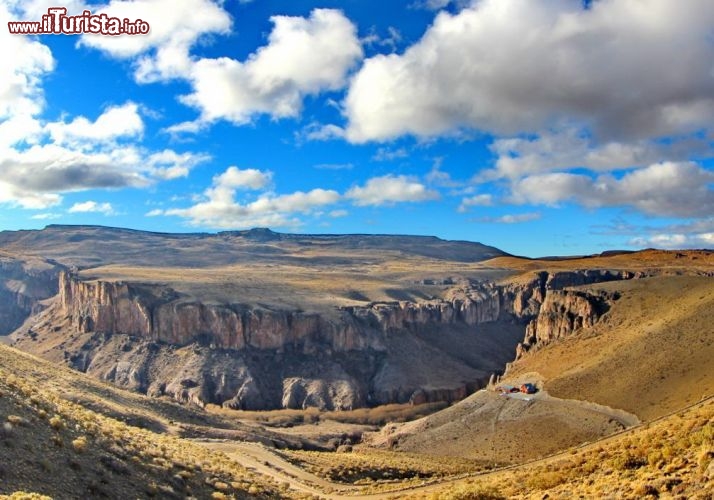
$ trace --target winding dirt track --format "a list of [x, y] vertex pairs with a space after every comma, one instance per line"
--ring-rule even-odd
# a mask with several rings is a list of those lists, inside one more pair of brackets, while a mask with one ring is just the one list
[[[468, 478], [481, 477], [505, 471], [549, 462], [571, 455], [572, 448], [546, 457], [519, 464], [483, 472], [468, 474], [446, 479], [425, 481], [422, 485], [397, 488], [389, 492], [361, 494], [362, 487], [330, 482], [288, 462], [272, 450], [261, 444], [255, 443], [215, 440], [195, 440], [195, 442], [217, 451], [221, 451], [247, 469], [269, 476], [280, 483], [287, 482], [292, 490], [317, 496], [321, 498], [338, 500], [343, 499], [380, 500], [400, 497], [406, 494], [426, 494], [435, 492]], [[635, 431], [643, 426], [662, 420], [682, 411], [702, 405], [714, 399], [714, 396], [710, 396], [697, 403], [646, 423], [639, 423], [629, 428], [598, 440], [575, 447], [574, 449], [584, 449], [599, 445]], [[623, 416], [618, 412], [618, 417]]]

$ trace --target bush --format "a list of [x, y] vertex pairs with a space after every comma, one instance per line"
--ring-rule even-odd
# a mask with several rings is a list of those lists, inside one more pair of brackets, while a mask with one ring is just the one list
[[54, 430], [59, 431], [64, 428], [64, 423], [62, 419], [59, 415], [54, 415], [49, 421], [50, 426], [54, 429]]
[[526, 481], [526, 484], [529, 488], [539, 490], [545, 490], [553, 488], [563, 483], [567, 480], [567, 476], [563, 473], [558, 471], [552, 471], [548, 472], [541, 472], [529, 477]]
[[72, 446], [74, 450], [78, 453], [83, 453], [87, 448], [87, 441], [86, 437], [82, 436], [72, 441]]
[[495, 487], [479, 485], [465, 485], [445, 493], [438, 494], [435, 498], [438, 500], [504, 500], [507, 498], [499, 492]]
[[630, 470], [637, 469], [644, 466], [648, 463], [645, 459], [638, 457], [628, 453], [628, 454], [619, 455], [612, 460], [612, 464], [615, 469], [622, 470]]

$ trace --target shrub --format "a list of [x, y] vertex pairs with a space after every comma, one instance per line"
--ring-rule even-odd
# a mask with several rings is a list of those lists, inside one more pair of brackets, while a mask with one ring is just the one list
[[50, 426], [54, 429], [54, 430], [59, 431], [64, 428], [64, 423], [62, 419], [59, 415], [54, 415], [49, 421]]
[[643, 466], [647, 465], [647, 460], [628, 453], [626, 454], [619, 455], [612, 460], [612, 464], [615, 469], [622, 470], [630, 470], [639, 468]]
[[448, 492], [439, 494], [435, 497], [439, 500], [504, 500], [507, 498], [499, 492], [495, 487], [479, 485], [465, 485]]
[[72, 442], [72, 446], [74, 450], [78, 453], [82, 453], [86, 451], [87, 445], [87, 441], [86, 437], [82, 436], [78, 438], [73, 440]]
[[526, 481], [526, 485], [531, 489], [544, 490], [550, 489], [563, 483], [568, 479], [564, 473], [557, 471], [551, 471], [549, 472], [541, 472], [529, 477]]
[[16, 426], [23, 425], [26, 421], [21, 417], [14, 415], [8, 415], [7, 417], [7, 421], [12, 424]]

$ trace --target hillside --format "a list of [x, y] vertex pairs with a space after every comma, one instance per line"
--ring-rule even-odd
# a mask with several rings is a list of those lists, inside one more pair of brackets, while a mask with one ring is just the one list
[[230, 494], [237, 498], [274, 497], [278, 491], [277, 486], [237, 465], [222, 454], [212, 452], [173, 435], [181, 425], [176, 420], [199, 422], [206, 418], [166, 403], [154, 402], [93, 381], [85, 376], [0, 345], [0, 444], [3, 450], [0, 465], [0, 495], [19, 491], [36, 492], [56, 498], [183, 498], [190, 496], [209, 499], [214, 494]]
[[672, 276], [597, 285], [597, 290], [616, 291], [620, 296], [613, 308], [598, 324], [575, 335], [528, 354], [512, 365], [508, 373], [515, 377], [523, 373], [536, 372], [544, 378], [546, 390], [557, 397], [592, 401], [633, 412], [646, 421], [698, 401], [701, 397], [714, 394], [714, 316], [714, 280], [706, 277]]
[[[408, 424], [388, 426], [370, 440], [372, 444], [410, 452], [473, 458], [488, 457], [498, 463], [512, 463], [541, 457], [561, 449], [604, 436], [633, 424], [626, 412], [645, 422], [697, 402], [703, 397], [714, 394], [714, 333], [714, 279], [702, 276], [661, 276], [575, 287], [568, 290], [616, 297], [605, 314], [592, 325], [576, 329], [568, 335], [545, 344], [538, 344], [510, 366], [499, 386], [517, 386], [526, 381], [538, 383], [542, 392], [526, 401], [500, 396], [492, 391], [482, 391], [443, 411]], [[562, 317], [572, 313], [562, 310]]]
[[623, 498], [671, 498], [708, 499], [714, 489], [714, 402], [710, 399], [704, 403], [682, 411], [654, 423], [597, 443], [514, 469], [478, 476], [462, 481], [450, 482], [447, 487], [435, 487], [405, 494], [403, 498], [429, 498], [437, 500], [453, 500], [467, 498], [496, 499], [520, 499]]

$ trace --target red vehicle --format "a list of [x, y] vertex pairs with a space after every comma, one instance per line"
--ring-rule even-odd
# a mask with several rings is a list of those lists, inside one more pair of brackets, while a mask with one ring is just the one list
[[535, 385], [531, 383], [526, 383], [520, 386], [520, 392], [527, 394], [533, 394], [537, 392], [537, 389]]

